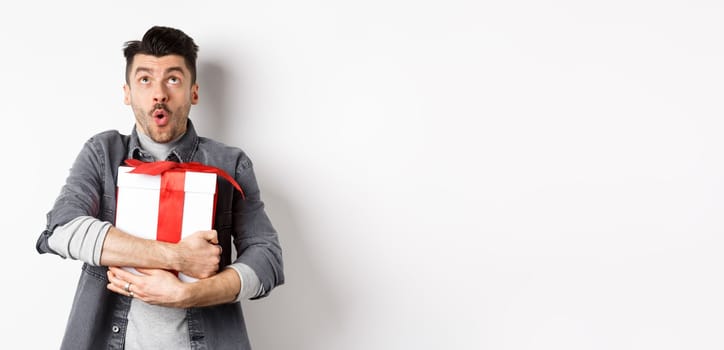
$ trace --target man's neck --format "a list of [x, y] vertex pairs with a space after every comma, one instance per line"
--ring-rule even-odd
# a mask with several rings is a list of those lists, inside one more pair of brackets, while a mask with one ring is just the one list
[[184, 134], [181, 135], [175, 139], [167, 143], [158, 143], [142, 132], [137, 128], [136, 130], [139, 138], [139, 142], [142, 149], [149, 153], [157, 160], [166, 160], [171, 151], [176, 145], [183, 136]]

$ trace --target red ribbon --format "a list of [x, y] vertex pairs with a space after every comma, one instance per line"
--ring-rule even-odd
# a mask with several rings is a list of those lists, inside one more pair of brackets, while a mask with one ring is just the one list
[[185, 172], [174, 172], [165, 172], [161, 174], [161, 179], [159, 203], [159, 213], [157, 221], [157, 240], [172, 243], [177, 243], [181, 238], [184, 205], [185, 199]]
[[241, 194], [243, 199], [245, 197], [244, 193], [239, 184], [227, 173], [222, 169], [210, 166], [197, 162], [189, 162], [181, 163], [170, 161], [165, 161], [145, 162], [135, 159], [127, 159], [125, 163], [136, 168], [129, 172], [131, 173], [153, 175], [159, 175], [169, 171], [183, 171], [181, 172], [191, 171], [209, 173], [214, 173], [222, 177], [232, 184]]

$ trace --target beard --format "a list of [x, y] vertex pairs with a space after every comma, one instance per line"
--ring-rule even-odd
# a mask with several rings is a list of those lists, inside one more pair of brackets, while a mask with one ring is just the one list
[[[157, 104], [150, 111], [138, 106], [134, 106], [134, 112], [138, 129], [157, 143], [167, 143], [176, 139], [186, 132], [186, 126], [188, 118], [188, 113], [190, 109], [190, 104], [182, 106], [174, 111], [170, 110], [167, 105]], [[165, 112], [164, 119], [165, 123], [159, 118], [153, 115], [158, 108], [155, 107], [161, 107]]]

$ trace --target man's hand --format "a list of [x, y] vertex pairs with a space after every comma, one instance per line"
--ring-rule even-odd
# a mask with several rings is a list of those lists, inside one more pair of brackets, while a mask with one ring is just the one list
[[217, 231], [213, 230], [199, 231], [179, 241], [176, 247], [179, 264], [178, 271], [183, 273], [189, 276], [201, 279], [212, 276], [217, 273], [219, 266], [222, 249], [218, 244]]
[[177, 307], [181, 308], [190, 306], [188, 289], [185, 283], [181, 281], [171, 272], [160, 269], [152, 269], [136, 268], [141, 274], [137, 275], [117, 267], [109, 267], [108, 274], [109, 283], [106, 287], [112, 291], [120, 294], [134, 297], [150, 304], [172, 307]]

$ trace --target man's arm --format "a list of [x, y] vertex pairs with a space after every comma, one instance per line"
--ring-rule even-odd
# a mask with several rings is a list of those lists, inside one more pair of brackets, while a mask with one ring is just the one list
[[217, 234], [216, 230], [199, 231], [174, 244], [153, 240], [139, 238], [126, 233], [115, 227], [111, 227], [106, 236], [101, 254], [100, 263], [105, 266], [123, 266], [165, 269], [179, 271], [187, 275], [198, 278], [205, 278], [213, 275], [217, 272], [220, 262], [221, 248], [218, 244]]
[[[235, 196], [234, 215], [234, 229], [236, 233], [234, 241], [238, 255], [232, 266], [245, 266], [257, 280], [257, 287], [244, 291], [252, 294], [251, 299], [265, 298], [275, 287], [284, 284], [282, 251], [277, 232], [266, 212], [264, 203], [261, 199], [260, 189], [254, 171], [253, 164], [248, 156], [242, 152], [235, 173], [235, 178], [244, 190], [245, 197]], [[244, 275], [243, 270], [239, 273]]]
[[189, 236], [177, 244], [168, 243], [135, 237], [124, 232], [108, 223], [89, 216], [82, 216], [70, 221], [65, 225], [56, 227], [53, 234], [48, 240], [49, 247], [63, 257], [83, 261], [91, 265], [143, 267], [176, 270], [197, 278], [204, 278], [215, 274], [218, 269], [221, 251], [220, 247], [216, 245], [217, 241], [216, 231], [201, 231]]
[[[180, 281], [173, 273], [165, 270], [138, 268], [142, 275], [136, 275], [119, 268], [111, 267], [108, 272], [108, 289], [120, 294], [129, 295], [133, 291], [133, 296], [146, 302], [152, 304], [179, 308], [200, 307], [227, 303], [235, 301], [241, 288], [241, 281], [237, 272], [232, 269], [225, 269], [214, 276], [189, 283]], [[125, 290], [126, 283], [130, 283], [129, 291]]]

